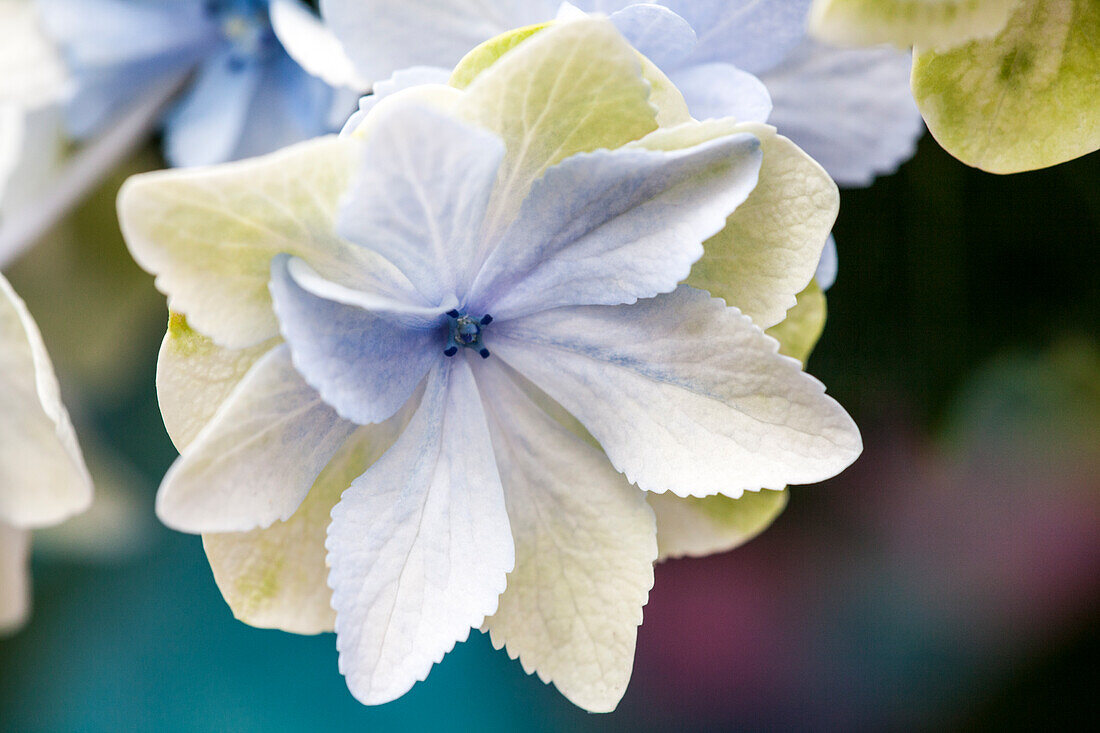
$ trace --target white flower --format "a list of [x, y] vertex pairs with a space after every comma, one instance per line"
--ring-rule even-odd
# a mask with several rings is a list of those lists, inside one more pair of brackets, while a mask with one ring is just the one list
[[[475, 70], [466, 89], [424, 84], [379, 101], [352, 135], [307, 143], [256, 161], [201, 170], [164, 172], [131, 179], [120, 196], [120, 217], [132, 252], [168, 295], [174, 315], [161, 357], [158, 384], [166, 425], [182, 452], [158, 494], [158, 514], [173, 527], [203, 534], [217, 580], [237, 614], [252, 623], [308, 632], [336, 628], [341, 670], [359, 700], [380, 704], [403, 694], [472, 629], [485, 625], [493, 640], [576, 703], [594, 712], [614, 709], [630, 677], [635, 636], [658, 556], [658, 528], [647, 496], [724, 498], [822, 480], [845, 468], [861, 451], [859, 434], [846, 412], [760, 329], [779, 323], [812, 277], [836, 209], [836, 188], [819, 167], [765, 124], [691, 120], [656, 68], [645, 64], [609, 21], [586, 19], [552, 26]], [[697, 287], [725, 295], [736, 309]]]

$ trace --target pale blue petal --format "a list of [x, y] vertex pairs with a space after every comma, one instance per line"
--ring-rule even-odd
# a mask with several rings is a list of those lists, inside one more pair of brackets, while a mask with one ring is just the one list
[[452, 118], [421, 106], [403, 106], [377, 111], [383, 115], [366, 142], [361, 166], [340, 209], [337, 221], [337, 233], [354, 243], [375, 251], [398, 267], [428, 302], [434, 306], [465, 292], [480, 227], [504, 151], [503, 141], [491, 133], [465, 125]]
[[910, 55], [888, 47], [864, 49], [840, 49], [807, 40], [781, 65], [762, 77], [772, 96], [773, 112], [769, 121], [822, 165], [841, 186], [868, 186], [875, 176], [890, 173], [913, 155], [924, 126], [910, 90]]
[[746, 491], [822, 481], [841, 471], [858, 456], [862, 446], [857, 427], [840, 405], [824, 394], [824, 385], [802, 371], [799, 361], [777, 354], [778, 342], [767, 336], [743, 314], [701, 291], [682, 286], [675, 292], [632, 305], [562, 308], [495, 325], [487, 344], [495, 357], [505, 361], [575, 416], [601, 445], [614, 466], [641, 489], [687, 496], [726, 495], [736, 498]]
[[348, 119], [340, 134], [349, 134], [358, 127], [377, 103], [388, 96], [408, 88], [428, 84], [446, 84], [450, 78], [451, 72], [443, 67], [417, 66], [397, 71], [388, 79], [375, 84], [371, 94], [360, 98], [358, 110]]
[[[235, 160], [266, 154], [304, 140], [334, 132], [340, 123], [333, 124], [332, 113], [335, 91], [323, 81], [307, 73], [280, 48], [272, 50], [272, 56], [262, 65], [258, 86], [247, 112], [245, 127], [236, 147], [226, 160]], [[348, 110], [353, 106], [352, 97], [348, 97]]]
[[818, 285], [823, 291], [827, 291], [835, 282], [838, 271], [838, 259], [836, 242], [833, 234], [830, 234], [824, 248], [814, 277]]
[[224, 162], [231, 159], [245, 129], [249, 109], [259, 86], [262, 69], [256, 62], [242, 60], [231, 47], [227, 47], [202, 66], [193, 85], [165, 119], [165, 156], [173, 167], [207, 165]]
[[502, 486], [477, 385], [465, 357], [438, 364], [428, 378], [419, 408], [395, 444], [344, 493], [333, 511], [326, 544], [340, 668], [354, 697], [367, 704], [379, 704], [398, 698], [429, 673], [432, 666], [494, 612], [516, 560]]
[[[340, 416], [359, 424], [378, 423], [392, 416], [409, 398], [432, 366], [443, 359], [445, 329], [442, 325], [426, 327], [424, 316], [408, 317], [399, 312], [372, 311], [319, 296], [302, 287], [291, 270], [292, 259], [285, 255], [274, 258], [270, 286], [274, 309], [283, 336], [289, 345], [296, 368], [303, 377]], [[401, 304], [395, 304], [395, 311], [401, 311]]]
[[610, 15], [610, 19], [627, 40], [641, 53], [660, 68], [666, 71], [676, 68], [692, 53], [697, 41], [696, 33], [688, 22], [675, 13], [659, 5], [647, 4], [637, 4], [625, 8]]
[[695, 30], [699, 41], [689, 60], [690, 63], [725, 62], [757, 75], [779, 63], [805, 36], [808, 11], [812, 0], [660, 0], [660, 4], [666, 6], [686, 20]]
[[772, 110], [772, 100], [764, 83], [755, 76], [726, 63], [713, 62], [686, 66], [669, 73], [670, 79], [681, 92], [692, 116], [698, 120], [732, 117], [743, 122], [766, 122]]
[[758, 139], [746, 133], [712, 140], [691, 148], [667, 152], [634, 148], [575, 155], [552, 168], [535, 183], [518, 216], [486, 262], [470, 292], [469, 312], [480, 315], [487, 312], [497, 319], [506, 319], [562, 305], [619, 304], [673, 290], [703, 253], [702, 243], [725, 227], [727, 217], [755, 188], [761, 160]]

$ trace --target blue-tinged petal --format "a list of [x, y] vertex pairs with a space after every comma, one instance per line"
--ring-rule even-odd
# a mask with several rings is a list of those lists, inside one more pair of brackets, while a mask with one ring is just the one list
[[354, 95], [346, 95], [346, 108], [339, 121], [333, 124], [333, 106], [337, 96], [332, 87], [303, 70], [283, 51], [276, 49], [262, 64], [257, 88], [247, 112], [245, 128], [228, 160], [242, 159], [267, 154], [298, 142], [333, 132], [337, 129], [344, 116], [354, 110]]
[[372, 250], [397, 266], [430, 304], [436, 305], [465, 292], [478, 235], [505, 148], [501, 138], [419, 105], [402, 105], [378, 111], [377, 123], [367, 139], [359, 170], [344, 200], [337, 222], [337, 232], [349, 241]]
[[386, 78], [398, 69], [419, 65], [454, 67], [467, 52], [482, 42], [517, 27], [552, 20], [561, 0], [479, 0], [475, 2], [456, 2], [449, 0], [320, 0], [322, 14], [351, 57], [360, 76], [369, 81]]
[[683, 286], [674, 293], [628, 306], [563, 308], [500, 324], [486, 341], [495, 358], [501, 358], [572, 413], [603, 447], [613, 465], [644, 490], [702, 497], [718, 493], [735, 498], [748, 491], [821, 481], [837, 474], [858, 457], [862, 447], [857, 427], [840, 405], [824, 394], [824, 385], [802, 371], [798, 361], [777, 354], [778, 342], [762, 333], [747, 317], [701, 291]]
[[670, 78], [683, 95], [693, 118], [700, 120], [731, 117], [742, 122], [766, 122], [772, 110], [772, 99], [766, 86], [760, 79], [727, 63], [712, 62], [685, 66], [669, 73]]
[[379, 704], [395, 699], [428, 674], [433, 664], [495, 611], [515, 556], [503, 493], [477, 385], [464, 355], [438, 364], [429, 377], [421, 405], [396, 443], [345, 492], [333, 512], [327, 543], [340, 669], [354, 695], [365, 704]]
[[925, 129], [910, 89], [910, 55], [889, 47], [862, 49], [840, 49], [807, 40], [779, 66], [762, 77], [772, 96], [773, 111], [769, 121], [822, 165], [841, 186], [868, 186], [876, 176], [890, 173], [914, 154], [917, 141]]
[[243, 60], [232, 47], [226, 47], [202, 65], [195, 81], [186, 94], [174, 107], [165, 120], [165, 156], [174, 168], [215, 164], [231, 160], [245, 130], [248, 112], [259, 86], [262, 68], [255, 60]]
[[335, 87], [343, 86], [364, 91], [371, 85], [358, 77], [351, 60], [330, 27], [326, 26], [306, 5], [302, 0], [270, 0], [270, 17], [273, 31], [283, 47], [296, 63], [312, 75]]
[[374, 311], [326, 297], [330, 291], [345, 296], [348, 290], [323, 281], [302, 262], [285, 256], [276, 257], [272, 265], [271, 291], [275, 313], [283, 336], [289, 345], [298, 371], [342, 417], [359, 424], [378, 423], [392, 416], [408, 399], [432, 366], [443, 359], [445, 333], [443, 312], [454, 305], [439, 310], [435, 321], [425, 315], [421, 309], [394, 302], [385, 311], [378, 300], [370, 301]]
[[684, 149], [671, 151], [623, 149], [575, 155], [551, 169], [535, 183], [518, 216], [486, 262], [470, 292], [469, 312], [507, 319], [564, 305], [627, 303], [671, 291], [689, 274], [692, 264], [703, 255], [703, 242], [724, 228], [728, 216], [746, 199], [756, 185], [762, 157], [758, 140], [750, 134], [733, 134]]
[[341, 132], [342, 135], [351, 134], [364, 120], [369, 112], [383, 99], [411, 87], [429, 84], [447, 84], [451, 74], [449, 70], [441, 67], [417, 66], [397, 71], [388, 79], [375, 84], [371, 94], [360, 98], [357, 111], [348, 119]]
[[641, 53], [664, 71], [676, 68], [691, 54], [697, 42], [697, 36], [691, 25], [680, 16], [664, 7], [652, 4], [635, 4], [611, 14], [610, 19], [627, 40]]
[[85, 68], [110, 66], [151, 59], [208, 44], [216, 40], [219, 30], [214, 18], [204, 9], [204, 3], [192, 1], [90, 0], [34, 0], [45, 30], [63, 50], [77, 73]]
[[637, 630], [653, 579], [653, 562], [657, 558], [656, 527], [645, 495], [616, 472], [603, 453], [559, 424], [529, 398], [498, 359], [479, 363], [476, 374], [486, 408], [516, 549], [516, 563], [496, 613], [485, 622], [495, 647], [506, 646], [509, 655], [520, 660], [525, 670], [556, 686], [572, 702], [592, 712], [608, 712], [617, 706], [631, 675]]
[[696, 31], [699, 41], [689, 59], [690, 63], [721, 62], [730, 63], [750, 73], [759, 74], [780, 62], [804, 37], [811, 0], [659, 0], [660, 4], [666, 6], [686, 20]]
[[294, 514], [322, 470], [357, 427], [341, 417], [294, 371], [288, 347], [281, 345], [260, 358], [167, 473], [157, 495], [157, 514], [166, 525], [187, 532], [240, 532], [268, 526], [278, 520], [286, 521]]
[[818, 285], [823, 291], [827, 291], [835, 282], [838, 270], [838, 259], [836, 243], [834, 236], [830, 234], [827, 240], [820, 259], [815, 275], [815, 279]]

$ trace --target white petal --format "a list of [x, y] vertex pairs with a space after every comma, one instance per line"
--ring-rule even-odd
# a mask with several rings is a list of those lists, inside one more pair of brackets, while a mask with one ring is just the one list
[[663, 494], [649, 493], [646, 498], [656, 515], [659, 558], [700, 557], [733, 549], [754, 538], [770, 526], [787, 505], [788, 491], [745, 492], [738, 500], [720, 495], [699, 498], [691, 497], [683, 498], [667, 493]]
[[697, 35], [689, 23], [675, 13], [659, 5], [641, 3], [628, 6], [612, 14], [610, 19], [630, 43], [641, 53], [660, 68], [667, 71], [677, 68], [691, 53], [697, 42]]
[[399, 92], [416, 86], [433, 85], [446, 85], [450, 77], [450, 71], [441, 67], [418, 66], [400, 70], [387, 79], [376, 83], [373, 87], [372, 93], [359, 99], [357, 111], [345, 122], [340, 135], [350, 135], [358, 129], [372, 109], [382, 100]]
[[0, 521], [0, 637], [17, 629], [24, 624], [29, 614], [31, 598], [30, 593], [29, 560], [31, 534], [28, 530], [17, 529]]
[[910, 89], [911, 55], [888, 47], [865, 49], [839, 49], [807, 40], [779, 66], [761, 77], [772, 95], [773, 111], [768, 121], [820, 163], [841, 186], [868, 186], [875, 176], [892, 173], [903, 162], [913, 156], [924, 126]]
[[261, 158], [209, 168], [163, 171], [130, 177], [119, 193], [119, 219], [132, 255], [143, 268], [157, 275], [156, 286], [168, 295], [170, 309], [186, 315], [191, 326], [220, 345], [235, 348], [253, 346], [279, 334], [268, 291], [272, 257], [284, 252], [304, 259], [331, 281], [372, 291], [412, 293], [411, 287], [395, 268], [374, 253], [338, 238], [333, 228], [338, 203], [359, 160], [361, 142], [354, 139], [329, 137], [302, 143]]
[[415, 396], [408, 407], [384, 423], [358, 428], [319, 475], [305, 500], [291, 518], [251, 532], [210, 534], [203, 535], [203, 544], [217, 584], [235, 617], [245, 623], [262, 628], [276, 628], [294, 633], [313, 634], [334, 630], [335, 613], [331, 605], [332, 590], [328, 587], [325, 541], [333, 509], [343, 492], [391, 446], [407, 423], [419, 399]]
[[478, 0], [462, 2], [445, 0], [321, 0], [322, 14], [342, 42], [361, 76], [369, 80], [385, 78], [398, 69], [421, 64], [446, 67], [454, 67], [464, 54], [482, 42], [511, 29], [552, 19], [561, 0]]
[[699, 291], [683, 286], [674, 293], [628, 306], [563, 308], [500, 324], [485, 341], [490, 349], [572, 413], [601, 444], [613, 464], [642, 489], [685, 496], [703, 496], [719, 493], [735, 498], [744, 492], [823, 480], [839, 473], [857, 457], [862, 448], [858, 430], [843, 408], [824, 394], [824, 386], [801, 370], [799, 362], [777, 354], [778, 342], [762, 333], [746, 316]]
[[703, 254], [703, 242], [723, 229], [729, 216], [755, 188], [761, 159], [758, 139], [746, 133], [714, 139], [690, 148], [671, 151], [653, 151], [634, 148], [575, 155], [551, 169], [535, 183], [517, 218], [486, 262], [471, 291], [469, 306], [473, 313], [488, 313], [501, 320], [564, 305], [611, 304], [627, 303], [673, 290]]
[[354, 696], [368, 705], [394, 700], [427, 675], [433, 664], [495, 611], [509, 571], [514, 567], [514, 551], [503, 494], [477, 386], [463, 354], [435, 369], [429, 377], [422, 404], [395, 445], [345, 493], [334, 511], [327, 544], [341, 669]]
[[0, 521], [23, 529], [55, 524], [87, 508], [92, 498], [92, 485], [67, 412], [61, 401], [59, 387], [39, 332], [24, 304], [0, 274]]
[[814, 277], [820, 288], [824, 291], [828, 290], [835, 282], [838, 271], [838, 257], [835, 237], [830, 234], [823, 249], [819, 263]]
[[377, 253], [398, 267], [422, 295], [426, 304], [436, 305], [465, 291], [469, 281], [462, 276], [470, 271], [477, 238], [504, 152], [504, 144], [497, 136], [420, 105], [380, 105], [372, 115], [374, 124], [367, 138], [359, 168], [342, 203], [336, 229], [346, 239]]
[[572, 702], [592, 712], [613, 711], [625, 691], [632, 670], [637, 630], [653, 579], [652, 564], [657, 555], [655, 520], [642, 492], [625, 481], [600, 452], [558, 424], [526, 396], [498, 361], [491, 359], [477, 368], [516, 546], [516, 565], [496, 613], [485, 622], [495, 646], [520, 659], [524, 669], [555, 685]]
[[301, 378], [291, 364], [288, 347], [280, 346], [261, 357], [166, 474], [157, 496], [157, 514], [165, 524], [185, 532], [225, 532], [246, 531], [289, 518], [299, 506], [319, 474], [356, 426], [341, 419]]
[[0, 0], [0, 102], [10, 102], [22, 107], [32, 107], [61, 101], [67, 78], [65, 65], [55, 45], [42, 30], [38, 21], [36, 3], [25, 0]]
[[334, 87], [345, 87], [361, 90], [369, 89], [370, 83], [359, 78], [352, 62], [336, 35], [299, 0], [270, 0], [270, 17], [274, 33], [287, 52], [303, 69]]

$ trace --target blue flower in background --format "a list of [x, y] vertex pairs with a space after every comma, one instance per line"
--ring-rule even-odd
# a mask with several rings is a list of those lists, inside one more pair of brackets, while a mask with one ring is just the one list
[[42, 22], [50, 35], [58, 42], [71, 68], [73, 81], [68, 107], [70, 132], [83, 140], [109, 127], [119, 114], [143, 97], [183, 87], [184, 92], [163, 117], [166, 157], [173, 166], [210, 164], [262, 154], [306, 138], [328, 133], [340, 124], [346, 95], [303, 69], [288, 53], [273, 26], [272, 15], [276, 5], [265, 0], [38, 0]]

